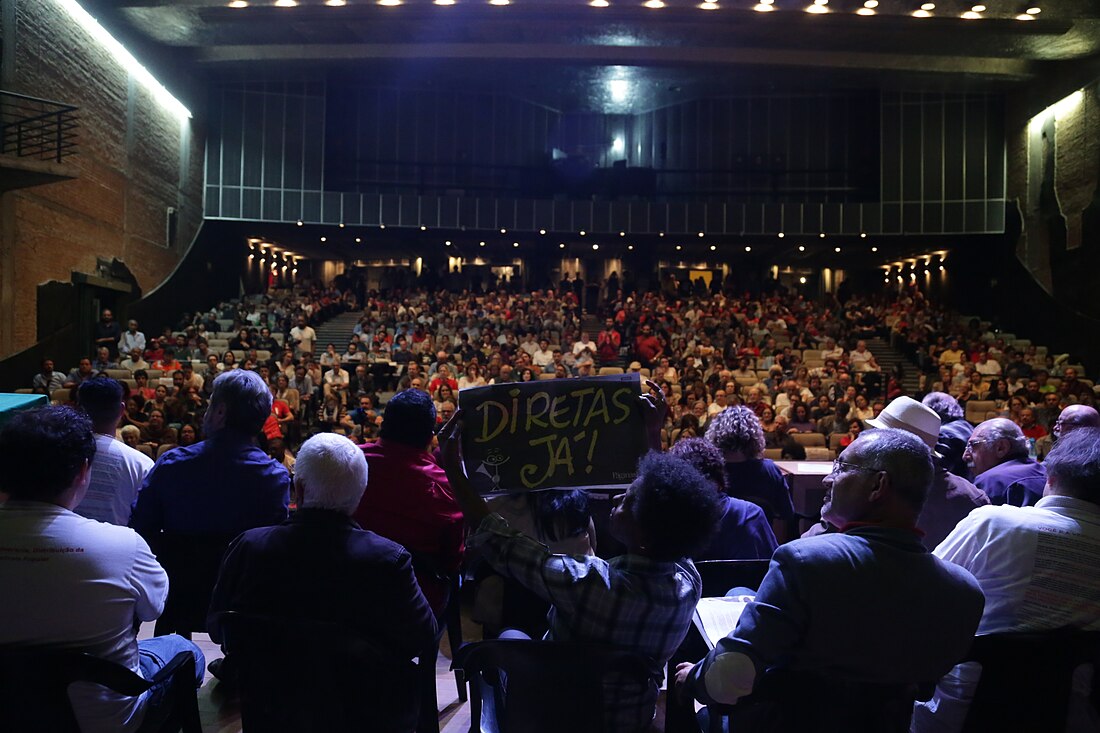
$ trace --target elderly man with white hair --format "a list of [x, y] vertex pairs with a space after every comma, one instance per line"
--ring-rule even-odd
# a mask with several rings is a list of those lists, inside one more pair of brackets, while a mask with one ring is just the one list
[[[228, 548], [212, 598], [208, 627], [212, 639], [221, 642], [224, 631], [219, 615], [227, 611], [274, 616], [305, 625], [314, 622], [334, 624], [364, 638], [391, 654], [395, 671], [410, 664], [410, 660], [434, 642], [437, 622], [414, 577], [410, 553], [398, 544], [363, 529], [351, 518], [367, 486], [368, 466], [362, 451], [346, 438], [332, 433], [321, 433], [304, 442], [296, 458], [294, 488], [299, 510], [281, 525], [250, 530], [239, 536]], [[363, 710], [364, 720], [372, 720], [378, 731], [391, 729], [376, 719], [384, 710]], [[295, 674], [311, 674], [312, 670], [297, 670]]]

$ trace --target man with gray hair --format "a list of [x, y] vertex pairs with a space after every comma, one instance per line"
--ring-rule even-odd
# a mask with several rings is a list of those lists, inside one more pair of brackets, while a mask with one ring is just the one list
[[1028, 456], [1029, 444], [1018, 425], [1006, 418], [994, 418], [983, 422], [976, 427], [966, 445], [963, 457], [971, 466], [974, 477], [974, 484], [985, 493], [993, 505], [1010, 504], [1017, 506], [1033, 506], [1042, 496], [1047, 477], [1043, 466]]
[[965, 418], [964, 410], [956, 398], [944, 392], [931, 392], [922, 399], [922, 404], [930, 409], [940, 417], [941, 425], [935, 450], [940, 457], [940, 465], [952, 474], [967, 479], [970, 475], [967, 463], [962, 457], [974, 428]]
[[820, 730], [825, 722], [830, 730], [904, 729], [909, 710], [895, 710], [893, 702], [904, 699], [914, 685], [940, 678], [967, 652], [982, 612], [984, 598], [970, 573], [932, 556], [921, 544], [916, 525], [934, 475], [931, 451], [919, 437], [898, 429], [886, 428], [866, 432], [845, 449], [824, 481], [826, 492], [821, 516], [841, 531], [792, 541], [777, 548], [754, 600], [747, 605], [736, 626], [698, 665], [682, 664], [677, 669], [676, 682], [702, 703], [733, 704], [751, 692], [755, 701], [775, 699], [775, 704], [759, 708], [759, 730]]
[[[990, 506], [977, 508], [933, 551], [936, 556], [968, 570], [977, 580], [987, 600], [977, 634], [1044, 631], [1067, 627], [1091, 630], [1100, 629], [1100, 427], [1083, 427], [1062, 435], [1045, 461], [1047, 481], [1043, 497], [1032, 507]], [[981, 672], [975, 663], [958, 665], [941, 680], [932, 699], [915, 707], [912, 728], [915, 733], [960, 731]], [[1070, 706], [1070, 730], [1095, 730], [1095, 723], [1083, 727], [1076, 716], [1089, 710], [1088, 702], [1075, 696]]]
[[[415, 579], [410, 553], [400, 545], [362, 528], [351, 518], [367, 486], [368, 466], [362, 451], [346, 437], [323, 432], [307, 440], [300, 448], [295, 465], [294, 490], [299, 510], [281, 525], [251, 529], [234, 540], [227, 550], [213, 594], [207, 626], [213, 641], [222, 642], [224, 630], [219, 615], [227, 611], [278, 617], [292, 624], [335, 624], [355, 636], [365, 638], [391, 656], [393, 672], [413, 675], [411, 659], [435, 642], [436, 620]], [[363, 721], [370, 721], [372, 730], [412, 730], [416, 722], [392, 720], [410, 706], [389, 704], [363, 711]], [[312, 673], [308, 670], [290, 670], [288, 675]], [[409, 683], [406, 691], [413, 695], [417, 685]], [[236, 661], [239, 653], [229, 648]], [[245, 670], [249, 660], [241, 659]]]
[[[279, 523], [286, 519], [290, 480], [287, 470], [261, 450], [256, 440], [273, 406], [270, 388], [257, 373], [237, 368], [219, 375], [214, 381], [213, 390], [203, 423], [204, 441], [167, 452], [147, 476], [131, 517], [131, 526], [143, 536], [158, 554], [171, 579], [168, 605], [157, 632], [178, 629], [183, 633], [202, 629], [209, 597], [224, 550], [230, 541], [245, 530]], [[193, 545], [193, 551], [183, 551], [183, 544]], [[170, 554], [161, 557], [167, 547]]]

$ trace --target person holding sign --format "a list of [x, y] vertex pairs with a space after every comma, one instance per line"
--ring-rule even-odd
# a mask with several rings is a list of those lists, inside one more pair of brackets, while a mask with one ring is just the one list
[[553, 555], [543, 544], [510, 528], [498, 514], [492, 514], [468, 478], [463, 464], [461, 443], [462, 410], [440, 431], [443, 463], [451, 488], [473, 530], [467, 544], [478, 549], [496, 571], [515, 580], [552, 604], [546, 640], [607, 644], [648, 657], [653, 662], [645, 682], [620, 678], [605, 684], [604, 730], [613, 733], [644, 731], [652, 721], [662, 669], [686, 635], [701, 592], [701, 577], [688, 557], [713, 534], [722, 510], [709, 482], [688, 463], [667, 454], [651, 452], [638, 464], [637, 477], [616, 503], [609, 522], [612, 535], [627, 546], [627, 553], [609, 561], [593, 556]]

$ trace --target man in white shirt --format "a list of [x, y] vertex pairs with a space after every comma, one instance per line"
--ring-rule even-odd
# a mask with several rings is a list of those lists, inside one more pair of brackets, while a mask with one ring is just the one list
[[73, 511], [82, 516], [115, 525], [127, 526], [133, 505], [147, 473], [152, 469], [154, 462], [146, 455], [115, 439], [115, 433], [125, 409], [122, 386], [114, 379], [101, 376], [84, 382], [78, 390], [78, 406], [89, 416], [95, 433], [96, 453], [91, 463], [90, 482], [84, 498]]
[[123, 332], [118, 342], [118, 351], [122, 354], [131, 354], [136, 348], [140, 352], [144, 352], [146, 345], [146, 338], [144, 334], [138, 330], [138, 322], [131, 318], [128, 322], [128, 327], [127, 331]]
[[304, 316], [299, 316], [296, 326], [291, 329], [290, 333], [291, 339], [295, 346], [296, 354], [308, 353], [312, 353], [314, 349], [314, 344], [317, 338], [315, 330], [309, 326]]
[[347, 371], [343, 369], [339, 363], [336, 363], [332, 369], [325, 373], [323, 380], [323, 391], [326, 398], [334, 394], [341, 403], [346, 403], [346, 394], [350, 381], [350, 377]]
[[880, 367], [875, 360], [872, 353], [866, 347], [865, 341], [859, 339], [856, 350], [852, 351], [849, 356], [849, 364], [853, 372], [875, 372], [880, 371]]
[[553, 362], [554, 353], [549, 347], [548, 340], [544, 339], [539, 342], [539, 347], [532, 355], [532, 363], [542, 369], [544, 369]]
[[[168, 577], [145, 542], [134, 530], [89, 520], [70, 511], [84, 499], [97, 447], [90, 419], [70, 407], [54, 406], [15, 414], [0, 433], [0, 489], [10, 497], [0, 508], [0, 588], [17, 589], [0, 608], [0, 646], [26, 646], [81, 650], [126, 667], [148, 679], [181, 652], [194, 654], [197, 686], [201, 684], [205, 663], [200, 649], [176, 634], [137, 641], [136, 622], [150, 621], [161, 615], [167, 595]], [[74, 684], [68, 692], [83, 733], [129, 733], [143, 726], [157, 731], [169, 711], [171, 692], [161, 684], [136, 697], [123, 696], [96, 685]]]
[[583, 332], [580, 335], [579, 340], [573, 344], [572, 351], [574, 357], [580, 357], [583, 352], [587, 349], [593, 356], [597, 351], [597, 344], [591, 339], [587, 333]]
[[[1100, 428], [1081, 428], [1061, 437], [1045, 460], [1048, 481], [1043, 497], [1033, 507], [987, 506], [975, 508], [933, 552], [936, 556], [967, 569], [977, 580], [987, 601], [977, 635], [1011, 632], [1036, 632], [1066, 627], [1100, 630]], [[931, 700], [916, 704], [912, 726], [915, 733], [960, 731], [981, 672], [975, 662], [956, 666], [939, 684]], [[1071, 703], [1069, 730], [1095, 730], [1096, 721], [1086, 722], [1089, 704], [1077, 696]]]

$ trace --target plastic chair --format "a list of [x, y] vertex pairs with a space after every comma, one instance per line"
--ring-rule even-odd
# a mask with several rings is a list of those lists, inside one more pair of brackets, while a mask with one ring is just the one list
[[[1009, 730], [1027, 731], [1031, 733], [1062, 733], [1065, 729], [1072, 688], [1072, 677], [1075, 668], [1082, 663], [1100, 663], [1100, 631], [1084, 631], [1065, 628], [1046, 632], [994, 634], [976, 637], [967, 660], [982, 664], [982, 672], [963, 727], [964, 733], [982, 733], [986, 731]], [[1021, 660], [1026, 660], [1031, 674], [1021, 673]]]
[[419, 702], [416, 667], [410, 660], [397, 658], [374, 641], [340, 625], [230, 612], [218, 615], [226, 649], [237, 665], [243, 731], [293, 731], [297, 733], [327, 733], [334, 731], [411, 732], [417, 718]]
[[[456, 653], [452, 665], [470, 681], [471, 733], [602, 733], [605, 729], [604, 680], [610, 674], [622, 675], [641, 683], [650, 678], [652, 661], [640, 655], [596, 645], [573, 643], [517, 640], [490, 640], [468, 644]], [[493, 686], [483, 680], [494, 680]]]
[[185, 534], [164, 532], [152, 538], [150, 544], [169, 577], [169, 590], [164, 612], [156, 622], [154, 633], [158, 636], [176, 632], [188, 639], [194, 631], [204, 632], [212, 593], [226, 548], [237, 535], [233, 533], [211, 533]]
[[178, 654], [151, 679], [147, 680], [122, 665], [79, 651], [62, 651], [50, 649], [0, 647], [0, 730], [24, 733], [79, 733], [80, 727], [69, 700], [68, 687], [75, 682], [91, 682], [108, 688], [122, 695], [134, 697], [161, 683], [169, 684], [168, 715], [160, 731], [176, 731], [182, 729], [184, 733], [201, 733], [195, 685], [195, 657], [186, 651]]
[[846, 679], [831, 672], [824, 674], [772, 669], [758, 681], [752, 694], [741, 699], [734, 706], [709, 706], [707, 710], [710, 733], [717, 733], [726, 729], [740, 733], [908, 733], [915, 700], [929, 698], [934, 687], [932, 683], [886, 685]]

